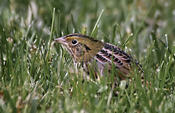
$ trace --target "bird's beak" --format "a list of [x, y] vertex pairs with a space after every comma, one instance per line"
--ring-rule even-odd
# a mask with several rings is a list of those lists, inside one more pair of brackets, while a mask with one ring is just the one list
[[59, 43], [65, 45], [66, 43], [66, 41], [64, 37], [59, 37], [61, 38], [57, 38], [53, 41], [56, 43]]

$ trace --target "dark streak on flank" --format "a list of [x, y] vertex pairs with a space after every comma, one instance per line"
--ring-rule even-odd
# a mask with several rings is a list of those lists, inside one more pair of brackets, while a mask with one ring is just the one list
[[106, 51], [102, 49], [102, 50], [99, 51], [104, 54], [106, 57], [108, 55], [107, 51]]
[[107, 60], [100, 55], [98, 54], [96, 55], [97, 59], [98, 59], [103, 62], [107, 62]]
[[121, 51], [121, 53], [131, 59], [132, 59], [132, 57], [123, 51]]
[[119, 50], [121, 49], [107, 43], [105, 43], [104, 46], [104, 48], [109, 50], [113, 52], [115, 53], [113, 54], [120, 55], [121, 57], [122, 53], [125, 53], [121, 50]]
[[106, 51], [102, 49], [100, 52], [106, 57], [106, 58], [111, 59], [112, 55], [113, 54], [111, 54]]
[[114, 58], [114, 61], [117, 62], [118, 62], [119, 59], [118, 58]]
[[130, 59], [123, 60], [127, 63], [130, 63], [131, 61], [131, 59]]
[[[106, 53], [108, 52], [102, 49], [100, 52], [105, 56], [103, 57], [105, 57], [109, 59], [112, 57], [112, 54]], [[120, 60], [118, 60], [120, 59], [115, 57], [115, 56], [113, 56], [114, 62], [118, 63], [119, 65], [123, 65], [123, 62]]]
[[113, 46], [106, 43], [104, 44], [104, 48], [109, 50], [112, 51], [114, 50], [114, 47]]
[[[114, 54], [121, 56], [123, 56], [124, 59], [127, 59], [125, 60], [123, 60], [127, 63], [130, 63], [132, 61], [132, 57], [119, 48], [116, 47], [107, 43], [105, 43], [104, 48], [114, 52]], [[103, 52], [103, 51], [102, 50], [102, 52]], [[117, 60], [117, 59], [116, 58], [116, 60]], [[122, 65], [122, 64], [121, 63], [121, 65]]]
[[123, 65], [123, 62], [121, 62], [120, 65]]

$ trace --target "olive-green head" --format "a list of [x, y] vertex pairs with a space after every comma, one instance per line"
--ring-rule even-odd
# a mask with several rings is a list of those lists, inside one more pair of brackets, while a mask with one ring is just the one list
[[72, 56], [73, 56], [74, 60], [79, 62], [86, 61], [84, 62], [88, 61], [98, 53], [102, 48], [104, 44], [103, 43], [103, 42], [96, 40], [88, 36], [80, 34], [74, 33], [76, 34], [71, 34], [58, 38], [55, 39], [55, 42], [57, 42], [63, 45]]

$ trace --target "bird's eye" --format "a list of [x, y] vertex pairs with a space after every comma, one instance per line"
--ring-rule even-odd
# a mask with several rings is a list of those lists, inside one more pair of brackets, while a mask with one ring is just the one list
[[72, 40], [72, 44], [75, 45], [77, 44], [77, 40]]

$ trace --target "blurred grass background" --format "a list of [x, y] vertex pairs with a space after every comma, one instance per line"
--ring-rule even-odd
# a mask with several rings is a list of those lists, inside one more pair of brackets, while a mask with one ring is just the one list
[[[111, 113], [117, 112], [157, 113], [175, 113], [175, 48], [175, 0], [63, 0], [0, 0], [0, 112], [6, 113], [13, 112], [33, 112], [50, 112], [99, 113], [106, 112]], [[107, 83], [110, 82], [111, 77], [105, 77], [100, 81], [86, 81], [82, 84], [82, 70], [77, 73], [70, 72], [74, 67], [72, 60], [68, 53], [62, 49], [60, 45], [53, 47], [52, 43], [53, 39], [74, 32], [90, 35], [97, 39], [115, 44], [122, 48], [139, 60], [142, 65], [145, 72], [145, 79], [151, 82], [151, 86], [147, 88], [142, 88], [140, 83], [139, 74], [134, 73], [134, 79], [127, 89], [122, 88], [122, 83], [116, 88], [108, 87]], [[114, 89], [119, 92], [118, 96], [113, 95]]]

